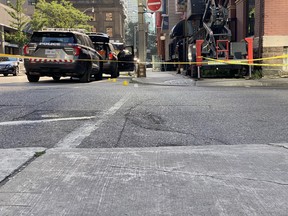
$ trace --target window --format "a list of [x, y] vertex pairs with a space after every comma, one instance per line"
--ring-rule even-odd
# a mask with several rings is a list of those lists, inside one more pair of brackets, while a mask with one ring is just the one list
[[36, 5], [37, 4], [37, 0], [28, 0], [28, 5]]
[[69, 33], [60, 33], [53, 32], [55, 33], [47, 32], [40, 32], [38, 33], [34, 33], [31, 39], [31, 42], [36, 43], [71, 43], [75, 43], [75, 38], [74, 40], [73, 34]]
[[111, 13], [106, 13], [106, 21], [112, 21], [113, 19], [113, 14]]
[[106, 27], [106, 33], [110, 36], [108, 37], [113, 37], [113, 28], [111, 27]]

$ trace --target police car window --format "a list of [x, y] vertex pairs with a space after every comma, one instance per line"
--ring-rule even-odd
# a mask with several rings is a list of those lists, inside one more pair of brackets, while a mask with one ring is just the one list
[[94, 47], [93, 43], [90, 38], [87, 38], [89, 45], [91, 48], [95, 48]]
[[90, 45], [89, 46], [89, 42], [87, 38], [88, 37], [82, 36], [85, 43], [86, 44], [84, 45], [89, 47]]
[[74, 40], [73, 34], [67, 33], [61, 33], [47, 32], [37, 33], [33, 34], [32, 39], [31, 37], [31, 42], [38, 43], [71, 43], [75, 43], [75, 38]]
[[77, 40], [77, 44], [79, 44], [83, 45], [84, 43], [80, 35], [76, 35]]

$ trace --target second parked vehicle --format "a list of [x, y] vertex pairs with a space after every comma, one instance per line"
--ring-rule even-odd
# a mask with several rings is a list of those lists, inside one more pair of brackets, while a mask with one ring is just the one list
[[92, 75], [98, 80], [102, 79], [102, 72], [103, 65], [102, 58], [98, 52], [94, 49], [94, 45], [90, 39], [85, 33], [74, 29], [48, 28], [41, 31], [37, 31], [32, 34], [30, 42], [24, 46], [24, 56], [30, 56], [24, 59], [24, 64], [29, 82], [38, 82], [41, 76], [51, 76], [56, 82], [62, 77], [69, 76], [79, 78], [80, 82], [90, 82]]
[[7, 57], [3, 56], [5, 57], [0, 57], [0, 74], [3, 74], [4, 76], [8, 76], [8, 74], [13, 74], [13, 76], [17, 76], [19, 73], [20, 64], [20, 60], [17, 58], [11, 57]]
[[103, 33], [93, 32], [89, 32], [91, 33], [87, 33], [92, 41], [94, 45], [94, 47], [102, 57], [103, 59], [103, 73], [112, 75], [111, 76], [111, 78], [116, 78], [119, 76], [118, 59], [117, 54], [113, 46], [109, 41], [109, 37], [107, 34]]

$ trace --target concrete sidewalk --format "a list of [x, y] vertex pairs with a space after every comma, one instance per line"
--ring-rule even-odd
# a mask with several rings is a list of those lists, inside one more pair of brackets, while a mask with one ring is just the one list
[[45, 148], [15, 148], [13, 149], [0, 149], [0, 182], [5, 180], [9, 178], [11, 174], [12, 174], [23, 168], [28, 161], [34, 158], [35, 154], [45, 151]]
[[204, 78], [199, 80], [193, 79], [191, 77], [178, 74], [174, 71], [168, 71], [164, 72], [160, 71], [153, 71], [149, 67], [146, 72], [146, 77], [133, 77], [132, 82], [149, 85], [175, 86], [187, 86], [210, 87], [222, 87], [220, 86], [227, 87], [288, 87], [288, 78], [278, 78], [270, 79], [266, 78], [258, 79], [248, 79], [240, 78], [230, 79]]
[[25, 216], [70, 215], [104, 215], [129, 215], [133, 216], [142, 215], [242, 215], [281, 216], [287, 215], [288, 209], [288, 145], [251, 145], [228, 146], [224, 145], [211, 146], [183, 147], [96, 149], [52, 149], [34, 160], [24, 169], [0, 187], [0, 215], [9, 216], [20, 215]]

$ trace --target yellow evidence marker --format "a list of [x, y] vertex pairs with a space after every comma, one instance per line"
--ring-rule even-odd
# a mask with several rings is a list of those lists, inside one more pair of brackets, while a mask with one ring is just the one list
[[128, 86], [129, 82], [126, 80], [123, 81], [123, 86]]

